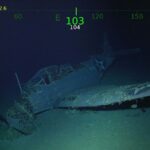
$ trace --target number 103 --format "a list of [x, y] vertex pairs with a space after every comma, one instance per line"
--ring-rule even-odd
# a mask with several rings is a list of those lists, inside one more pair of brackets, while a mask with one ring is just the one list
[[69, 17], [66, 17], [67, 21], [67, 25], [84, 25], [84, 17], [71, 17], [73, 18]]

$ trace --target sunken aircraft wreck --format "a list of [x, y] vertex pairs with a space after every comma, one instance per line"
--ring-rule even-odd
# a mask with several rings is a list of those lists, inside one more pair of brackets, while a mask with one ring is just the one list
[[7, 111], [6, 118], [9, 125], [19, 131], [25, 134], [29, 134], [33, 132], [35, 127], [34, 122], [35, 118], [38, 114], [43, 112], [47, 110], [59, 108], [78, 108], [102, 106], [112, 105], [117, 103], [120, 104], [126, 101], [132, 101], [132, 100], [145, 97], [150, 96], [150, 82], [143, 83], [139, 84], [129, 85], [115, 86], [101, 86], [100, 84], [101, 78], [106, 74], [104, 74], [107, 69], [111, 67], [112, 63], [120, 56], [128, 55], [140, 52], [139, 48], [135, 49], [130, 49], [115, 51], [111, 47], [108, 42], [106, 36], [104, 36], [103, 51], [101, 54], [92, 57], [86, 61], [84, 61], [77, 65], [68, 64], [60, 65], [54, 65], [44, 68], [40, 70], [27, 82], [21, 87], [21, 95], [12, 107]]

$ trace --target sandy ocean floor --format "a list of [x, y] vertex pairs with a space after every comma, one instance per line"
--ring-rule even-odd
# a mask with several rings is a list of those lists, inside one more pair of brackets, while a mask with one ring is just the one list
[[43, 113], [37, 120], [37, 128], [35, 133], [29, 136], [21, 137], [15, 140], [11, 141], [0, 141], [0, 149], [3, 150], [34, 150], [32, 149], [41, 150], [101, 150], [99, 149], [108, 150], [121, 150], [119, 149], [126, 150], [143, 150], [150, 149], [150, 109], [147, 109], [144, 113], [139, 109], [129, 109], [131, 110], [103, 111], [86, 111], [64, 110], [54, 110]]
[[[145, 150], [150, 149], [150, 108], [146, 108], [146, 112], [142, 112], [141, 109], [128, 109], [124, 110], [104, 111], [88, 111], [66, 110], [51, 110], [39, 115], [36, 121], [36, 131], [32, 135], [26, 136], [22, 136], [16, 139], [12, 140], [0, 140], [0, 150]], [[125, 62], [116, 63], [106, 74], [101, 83], [104, 84], [124, 84], [135, 83], [140, 80], [141, 82], [145, 81], [149, 81], [150, 74], [142, 74], [142, 70], [135, 66], [130, 62], [131, 66], [127, 68], [129, 62], [125, 61]], [[119, 64], [122, 63], [122, 68], [118, 68], [117, 64], [121, 65]], [[142, 67], [139, 68], [142, 69]]]

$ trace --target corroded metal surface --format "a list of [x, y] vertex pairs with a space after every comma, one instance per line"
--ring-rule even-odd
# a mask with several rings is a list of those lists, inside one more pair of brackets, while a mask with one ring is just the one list
[[86, 107], [110, 105], [112, 105], [116, 103], [122, 103], [126, 101], [131, 101], [135, 99], [139, 99], [145, 97], [150, 96], [150, 82], [145, 82], [147, 83], [129, 85], [115, 86], [100, 86], [88, 88], [81, 89], [74, 92], [66, 96], [60, 101], [59, 106], [62, 107]]

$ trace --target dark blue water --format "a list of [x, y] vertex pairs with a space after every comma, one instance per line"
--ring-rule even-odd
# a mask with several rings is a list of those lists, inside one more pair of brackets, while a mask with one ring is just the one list
[[[103, 37], [104, 33], [107, 33], [111, 45], [113, 46], [114, 50], [129, 48], [141, 48], [141, 53], [134, 56], [126, 57], [126, 62], [128, 62], [125, 67], [131, 70], [131, 65], [138, 68], [142, 77], [147, 76], [143, 80], [148, 80], [149, 67], [150, 61], [150, 50], [149, 39], [150, 29], [149, 31], [150, 20], [148, 11], [142, 12], [145, 18], [141, 21], [134, 21], [129, 18], [130, 12], [112, 11], [106, 11], [105, 14], [104, 20], [100, 21], [92, 20], [91, 15], [94, 10], [98, 9], [125, 10], [139, 9], [146, 10], [149, 5], [129, 1], [125, 4], [107, 1], [103, 2], [95, 1], [89, 2], [85, 0], [81, 2], [73, 1], [69, 2], [63, 1], [59, 2], [53, 1], [44, 1], [42, 4], [40, 0], [35, 3], [31, 2], [5, 2], [1, 5], [8, 5], [8, 12], [0, 12], [0, 59], [1, 63], [0, 86], [0, 94], [2, 98], [0, 101], [4, 101], [5, 97], [10, 97], [13, 95], [19, 95], [19, 91], [14, 74], [17, 71], [21, 83], [27, 82], [38, 70], [44, 67], [56, 64], [73, 63], [78, 63], [87, 59], [91, 56], [101, 52], [102, 50]], [[74, 13], [74, 7], [78, 7], [80, 15], [85, 17], [86, 22], [83, 28], [79, 31], [71, 31], [66, 25], [66, 16], [72, 16]], [[57, 12], [61, 14], [61, 22], [56, 22], [54, 17]], [[15, 20], [13, 16], [17, 13], [21, 13], [23, 17], [21, 20]], [[50, 10], [55, 9], [55, 12]]]

